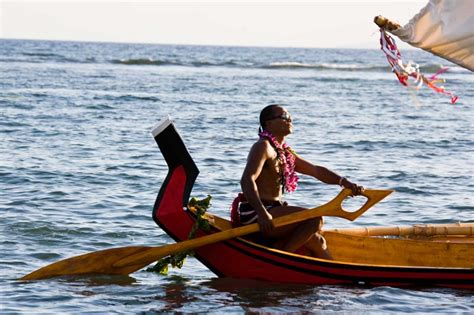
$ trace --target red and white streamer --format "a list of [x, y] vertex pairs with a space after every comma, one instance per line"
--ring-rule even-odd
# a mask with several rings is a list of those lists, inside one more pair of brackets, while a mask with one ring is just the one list
[[[381, 49], [385, 54], [388, 61], [391, 66], [393, 71], [402, 85], [419, 90], [424, 83], [429, 87], [438, 93], [442, 93], [446, 95], [450, 96], [452, 105], [458, 100], [458, 97], [452, 93], [445, 90], [443, 86], [437, 86], [436, 83], [441, 82], [445, 80], [437, 78], [438, 75], [448, 70], [448, 66], [443, 68], [433, 75], [427, 78], [420, 72], [418, 64], [409, 62], [405, 65], [402, 59], [401, 54], [397, 47], [394, 39], [381, 28], [380, 29], [381, 35], [380, 39]], [[410, 78], [412, 78], [413, 83], [410, 83]]]

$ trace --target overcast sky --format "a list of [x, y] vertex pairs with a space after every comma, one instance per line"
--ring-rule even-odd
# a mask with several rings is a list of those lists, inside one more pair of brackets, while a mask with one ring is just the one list
[[46, 1], [0, 0], [0, 38], [69, 40], [183, 44], [296, 47], [378, 48], [378, 33], [372, 17], [380, 14], [404, 24], [424, 7], [429, 0], [316, 1], [235, 1], [208, 1], [204, 2], [176, 1], [116, 1], [104, 0], [100, 1], [80, 0]]

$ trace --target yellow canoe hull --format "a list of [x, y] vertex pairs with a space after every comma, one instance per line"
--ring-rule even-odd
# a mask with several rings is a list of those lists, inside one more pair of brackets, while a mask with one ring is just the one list
[[362, 264], [400, 266], [424, 266], [444, 268], [474, 268], [474, 244], [472, 238], [464, 237], [443, 237], [427, 239], [423, 240], [419, 239], [399, 238], [389, 236], [381, 237], [354, 236], [345, 234], [338, 232], [332, 232], [326, 231], [324, 235], [327, 241], [329, 250], [334, 259], [338, 261]]

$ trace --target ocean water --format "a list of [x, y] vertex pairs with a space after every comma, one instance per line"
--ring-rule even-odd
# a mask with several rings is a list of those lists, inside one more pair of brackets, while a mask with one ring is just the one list
[[[473, 166], [474, 162], [474, 77], [472, 73], [422, 51], [403, 51], [405, 58], [418, 62], [425, 73], [434, 73], [443, 65], [448, 65], [446, 89], [454, 91], [460, 98], [457, 104], [451, 105], [448, 98], [425, 87], [415, 94], [399, 84], [380, 50], [219, 47], [8, 40], [0, 40], [0, 249], [0, 312], [5, 313], [68, 313], [243, 312], [258, 313], [281, 312], [364, 312], [473, 313], [474, 307], [473, 291], [436, 288], [405, 288], [353, 286], [315, 286], [269, 283], [238, 279], [220, 279], [191, 257], [182, 269], [172, 269], [166, 277], [141, 270], [128, 276], [70, 277], [23, 283], [15, 279], [49, 263], [86, 252], [121, 246], [169, 244], [173, 241], [152, 221], [151, 212], [158, 191], [168, 170], [150, 132], [158, 122], [169, 115], [174, 121], [201, 172], [194, 187], [193, 196], [213, 195], [211, 212], [227, 218], [230, 201], [239, 190], [239, 180], [249, 148], [256, 139], [259, 111], [269, 103], [283, 103], [293, 116], [295, 132], [287, 140], [301, 156], [371, 188], [392, 189], [397, 191], [354, 222], [333, 218], [326, 218], [326, 228], [431, 223], [472, 222], [474, 218]], [[285, 197], [290, 203], [311, 207], [325, 202], [337, 194], [338, 189], [303, 176], [298, 191]]]

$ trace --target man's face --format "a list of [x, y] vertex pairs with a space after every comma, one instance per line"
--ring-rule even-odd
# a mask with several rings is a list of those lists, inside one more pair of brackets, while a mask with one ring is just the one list
[[289, 113], [285, 108], [281, 107], [276, 107], [273, 111], [273, 118], [268, 121], [266, 124], [270, 126], [274, 133], [277, 133], [282, 135], [285, 136], [292, 133], [293, 131], [292, 119]]

